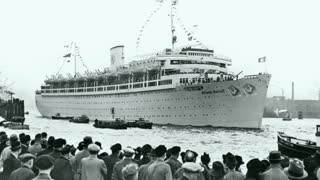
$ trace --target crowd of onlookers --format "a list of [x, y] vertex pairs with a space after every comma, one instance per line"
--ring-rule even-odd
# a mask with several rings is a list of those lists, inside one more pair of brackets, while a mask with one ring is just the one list
[[209, 154], [205, 153], [199, 157], [198, 153], [191, 150], [187, 150], [182, 152], [180, 146], [175, 146], [168, 149], [163, 145], [153, 147], [148, 144], [134, 149], [130, 147], [122, 147], [120, 143], [115, 144], [110, 147], [111, 153], [102, 152], [101, 143], [93, 141], [92, 137], [88, 136], [84, 137], [77, 147], [67, 144], [66, 140], [62, 138], [56, 138], [51, 135], [48, 139], [46, 133], [36, 134], [32, 140], [29, 135], [22, 133], [18, 135], [14, 134], [9, 136], [4, 132], [0, 132], [0, 180], [29, 180], [33, 179], [38, 180], [52, 179], [59, 180], [171, 180], [175, 179], [182, 180], [273, 180], [304, 179], [315, 180], [320, 179], [320, 152], [316, 152], [313, 156], [307, 158], [302, 161], [298, 159], [290, 159], [287, 157], [283, 157], [279, 151], [271, 151], [267, 159], [261, 160], [257, 158], [249, 160], [246, 164], [247, 170], [245, 174], [241, 171], [241, 167], [245, 164], [240, 156], [229, 153], [222, 155], [221, 161], [211, 161]]

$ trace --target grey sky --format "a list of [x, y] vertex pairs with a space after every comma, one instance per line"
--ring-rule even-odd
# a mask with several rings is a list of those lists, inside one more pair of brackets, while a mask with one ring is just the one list
[[[87, 66], [92, 70], [109, 66], [109, 49], [113, 46], [121, 44], [125, 46], [126, 57], [131, 57], [135, 55], [136, 40], [142, 26], [149, 15], [157, 5], [154, 0], [103, 0], [99, 1], [59, 0], [52, 1], [36, 0], [20, 1], [0, 1], [0, 70], [3, 75], [16, 83], [12, 87], [18, 96], [26, 100], [28, 105], [34, 105], [34, 91], [39, 88], [46, 76], [57, 72], [62, 62], [62, 57], [65, 52], [63, 45], [75, 41], [80, 47], [80, 52]], [[244, 70], [244, 74], [251, 74], [264, 71], [264, 65], [257, 62], [258, 57], [267, 56], [267, 69], [272, 75], [268, 96], [281, 95], [281, 89], [284, 89], [285, 96], [290, 97], [291, 81], [295, 81], [296, 87], [296, 98], [317, 99], [320, 87], [319, 72], [319, 62], [320, 27], [319, 23], [320, 11], [320, 1], [316, 0], [303, 1], [299, 0], [219, 0], [179, 0], [178, 5], [178, 13], [187, 27], [195, 31], [196, 36], [204, 44], [208, 45], [214, 49], [216, 53], [225, 55], [232, 58], [233, 62], [232, 71], [237, 72]], [[151, 22], [144, 30], [139, 50], [140, 53], [159, 50], [170, 46], [169, 25], [169, 19], [167, 10], [164, 6], [153, 18]], [[64, 66], [62, 73], [73, 72], [73, 64], [69, 63]], [[186, 37], [178, 36], [179, 46], [185, 42]], [[83, 71], [82, 65], [78, 64], [79, 70]], [[177, 24], [177, 32], [181, 30]], [[196, 29], [191, 26], [198, 25]]]

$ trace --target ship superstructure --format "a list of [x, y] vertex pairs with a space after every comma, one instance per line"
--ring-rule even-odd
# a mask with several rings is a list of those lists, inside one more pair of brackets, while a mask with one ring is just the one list
[[[201, 47], [188, 46], [180, 48], [173, 48], [176, 37], [172, 33], [172, 48], [130, 60], [126, 65], [124, 61], [124, 46], [116, 46], [110, 49], [110, 55], [111, 67], [102, 71], [82, 75], [76, 72], [74, 76], [63, 77], [62, 75], [53, 76], [45, 80], [45, 84], [36, 93], [36, 104], [39, 111], [44, 117], [50, 117], [58, 114], [62, 116], [76, 116], [87, 115], [90, 119], [107, 120], [118, 118], [129, 120], [144, 118], [156, 124], [169, 124], [203, 126], [255, 128], [261, 128], [262, 115], [269, 82], [271, 76], [267, 74], [250, 75], [241, 77], [230, 72], [228, 68], [232, 65], [231, 59], [226, 57], [216, 55], [212, 49]], [[74, 54], [74, 58], [78, 57]]]

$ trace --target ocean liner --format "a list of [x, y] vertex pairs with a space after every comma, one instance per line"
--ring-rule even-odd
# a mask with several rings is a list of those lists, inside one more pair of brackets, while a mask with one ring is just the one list
[[[232, 63], [231, 59], [217, 55], [212, 49], [196, 46], [174, 47], [176, 41], [175, 28], [173, 21], [176, 1], [172, 1], [171, 17], [172, 47], [156, 53], [138, 57], [133, 60], [129, 58], [129, 63], [124, 64], [124, 46], [120, 45], [110, 49], [111, 66], [102, 72], [81, 74], [76, 71], [74, 76], [63, 77], [62, 75], [56, 75], [46, 79], [40, 90], [36, 90], [36, 106], [43, 117], [51, 117], [57, 114], [62, 117], [87, 115], [92, 120], [112, 120], [118, 118], [128, 120], [143, 118], [147, 119], [156, 124], [164, 124], [225, 127], [252, 128], [261, 128], [263, 110], [271, 74], [264, 73], [243, 76], [235, 75], [228, 70]], [[72, 42], [73, 53], [65, 55], [71, 57], [76, 64], [76, 58], [79, 57], [76, 44]], [[195, 39], [191, 33], [187, 33], [190, 39]]]

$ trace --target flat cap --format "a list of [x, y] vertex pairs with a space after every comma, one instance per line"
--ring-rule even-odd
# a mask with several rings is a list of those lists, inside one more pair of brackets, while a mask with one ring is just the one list
[[40, 156], [36, 158], [35, 163], [34, 162], [35, 167], [41, 170], [46, 170], [50, 168], [54, 165], [55, 161], [50, 155], [40, 155]]
[[24, 153], [26, 154], [23, 154], [18, 157], [21, 162], [24, 163], [30, 160], [30, 159], [34, 159], [37, 157], [29, 153]]
[[98, 152], [100, 149], [100, 147], [98, 145], [94, 144], [90, 144], [88, 147], [89, 152], [90, 151], [94, 151]]
[[133, 156], [131, 155], [135, 154], [135, 150], [133, 148], [129, 146], [127, 146], [127, 147], [123, 149], [123, 155], [126, 156]]

